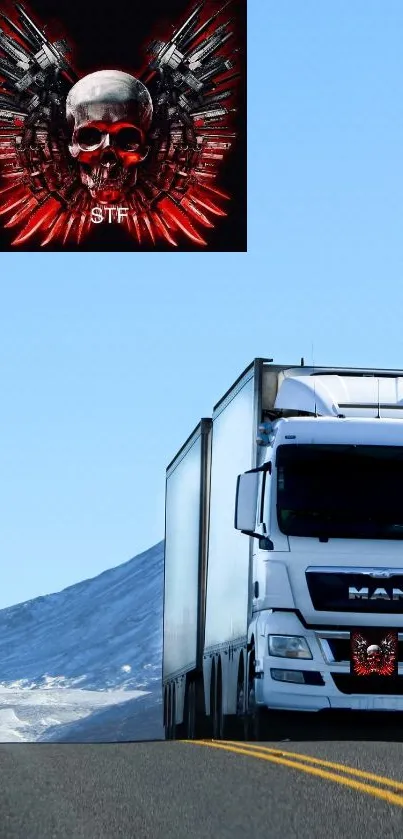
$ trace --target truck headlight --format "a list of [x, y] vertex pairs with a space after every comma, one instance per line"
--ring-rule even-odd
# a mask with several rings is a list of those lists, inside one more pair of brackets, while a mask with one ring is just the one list
[[269, 655], [280, 657], [300, 659], [312, 659], [312, 654], [305, 638], [297, 636], [269, 635], [268, 638]]

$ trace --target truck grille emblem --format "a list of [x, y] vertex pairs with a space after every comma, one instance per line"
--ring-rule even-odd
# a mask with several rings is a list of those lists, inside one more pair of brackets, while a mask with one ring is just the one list
[[353, 600], [357, 599], [362, 600], [378, 600], [397, 601], [403, 598], [403, 590], [399, 588], [393, 588], [391, 593], [384, 588], [376, 588], [371, 594], [368, 587], [357, 588], [352, 586], [350, 586], [348, 590], [348, 596], [349, 600]]

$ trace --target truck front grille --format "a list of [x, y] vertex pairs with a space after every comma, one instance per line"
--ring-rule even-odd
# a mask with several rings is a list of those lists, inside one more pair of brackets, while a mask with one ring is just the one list
[[341, 567], [326, 568], [320, 567], [308, 567], [305, 573], [307, 585], [314, 609], [318, 611], [328, 611], [382, 614], [401, 614], [403, 606], [403, 569], [372, 569]]

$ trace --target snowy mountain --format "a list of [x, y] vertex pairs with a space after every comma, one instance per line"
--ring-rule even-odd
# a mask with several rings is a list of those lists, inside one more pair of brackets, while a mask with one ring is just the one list
[[69, 740], [86, 741], [158, 738], [162, 736], [161, 713], [162, 594], [163, 582], [163, 542], [125, 563], [57, 593], [34, 599], [0, 611], [0, 741]]

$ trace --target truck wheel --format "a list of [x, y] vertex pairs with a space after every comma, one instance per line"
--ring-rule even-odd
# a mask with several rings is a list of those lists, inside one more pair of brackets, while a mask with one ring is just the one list
[[253, 741], [260, 741], [269, 740], [274, 738], [273, 726], [270, 713], [267, 708], [256, 704], [255, 687], [255, 651], [253, 647], [250, 653], [248, 672], [247, 700], [246, 717], [246, 739]]
[[234, 714], [229, 715], [223, 713], [223, 691], [221, 671], [220, 669], [215, 696], [215, 700], [213, 722], [213, 726], [214, 730], [213, 739], [226, 740], [232, 740], [237, 739], [238, 723], [237, 716]]
[[243, 679], [238, 681], [237, 686], [237, 696], [236, 705], [237, 711], [234, 724], [234, 729], [232, 739], [237, 739], [241, 741], [248, 740], [249, 734], [248, 717], [245, 711], [244, 694], [245, 692]]
[[248, 711], [246, 716], [247, 738], [252, 741], [263, 741], [273, 739], [274, 735], [273, 728], [270, 717], [270, 713], [268, 709], [257, 705], [255, 699], [255, 688], [254, 679], [249, 681], [248, 690]]
[[247, 739], [245, 728], [246, 728], [246, 718], [243, 712], [243, 685], [238, 684], [237, 695], [237, 710], [235, 714], [225, 715], [221, 712], [222, 706], [222, 700], [221, 703], [219, 721], [218, 725], [219, 735], [219, 739], [235, 741], [241, 741]]

